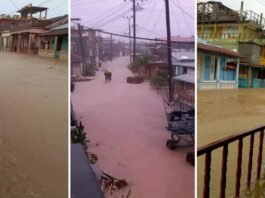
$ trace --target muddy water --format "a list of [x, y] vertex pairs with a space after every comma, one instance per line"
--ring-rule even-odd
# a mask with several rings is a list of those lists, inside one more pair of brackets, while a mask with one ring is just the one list
[[[258, 126], [265, 125], [265, 89], [250, 89], [246, 90], [205, 91], [198, 91], [198, 146], [202, 146], [221, 138], [234, 134], [238, 132], [257, 127]], [[254, 146], [255, 146], [254, 150], [252, 178], [252, 188], [247, 190], [246, 185], [247, 169], [249, 145], [249, 138], [246, 138], [243, 143], [244, 150], [243, 151], [242, 173], [241, 184], [241, 197], [247, 198], [254, 197], [265, 197], [265, 160], [264, 156], [265, 148], [263, 151], [262, 180], [257, 183], [255, 179], [256, 175], [258, 148], [258, 136], [256, 136]], [[237, 144], [231, 144], [229, 147], [228, 168], [227, 177], [227, 190], [226, 197], [234, 197], [237, 155]], [[222, 155], [221, 150], [219, 150], [212, 153], [211, 187], [211, 197], [219, 197], [221, 176], [221, 157]], [[200, 157], [198, 160], [198, 197], [202, 197], [203, 190], [204, 158]]]
[[0, 198], [26, 197], [55, 197], [62, 198], [67, 197], [67, 94], [68, 90], [67, 81], [67, 63], [30, 55], [24, 55], [13, 53], [6, 53], [0, 52], [0, 155]]

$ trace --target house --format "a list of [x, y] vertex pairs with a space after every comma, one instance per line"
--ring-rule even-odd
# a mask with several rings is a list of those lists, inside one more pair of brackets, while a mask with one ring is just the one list
[[71, 54], [71, 77], [75, 77], [82, 76], [82, 63], [81, 65], [82, 61], [80, 55], [72, 53]]
[[[47, 12], [48, 8], [42, 7], [32, 6], [32, 4], [28, 4], [30, 5], [24, 7], [18, 11], [21, 15], [20, 20], [18, 24], [10, 27], [10, 50], [14, 52], [27, 53], [31, 53], [36, 54], [38, 53], [39, 41], [39, 34], [43, 33], [45, 27], [51, 23], [51, 21], [47, 20]], [[39, 15], [38, 19], [32, 16], [36, 14], [40, 14]], [[42, 16], [43, 11], [44, 12], [44, 16]]]
[[10, 32], [9, 30], [11, 26], [16, 25], [19, 21], [20, 17], [16, 15], [15, 14], [12, 18], [11, 16], [2, 14], [1, 16], [0, 14], [0, 50], [3, 51], [9, 51], [10, 47]]
[[197, 45], [198, 52], [197, 55], [197, 72], [198, 88], [199, 90], [204, 89], [238, 89], [238, 85], [240, 58], [243, 56], [239, 53], [231, 50], [226, 49], [222, 47], [207, 43], [208, 42], [200, 43], [200, 41]]
[[101, 58], [100, 59], [102, 44], [102, 39], [99, 31], [97, 31], [93, 29], [84, 29], [81, 25], [80, 27], [81, 29], [79, 33], [78, 27], [72, 25], [71, 30], [71, 54], [78, 55], [81, 57], [82, 64], [93, 64], [97, 66], [99, 66]]
[[195, 73], [194, 71], [192, 72], [181, 75], [176, 76], [172, 78], [173, 86], [174, 100], [193, 108], [195, 107]]
[[46, 57], [51, 57], [66, 60], [68, 59], [68, 17], [67, 15], [62, 17], [63, 18], [50, 25], [46, 27], [44, 32], [39, 35], [40, 39], [39, 52], [39, 56]]
[[181, 75], [196, 71], [195, 70], [195, 58], [194, 51], [190, 50], [186, 50], [188, 51], [173, 51], [172, 54], [172, 64], [174, 68], [174, 74], [177, 75]]
[[[202, 2], [197, 4], [198, 38], [206, 40], [214, 45], [221, 46], [226, 49], [239, 52], [242, 56], [240, 60], [238, 87], [241, 88], [259, 88], [263, 87], [265, 64], [265, 40], [264, 34], [265, 20], [262, 14], [258, 14], [250, 10], [244, 10], [244, 3], [241, 1], [240, 11], [234, 10], [224, 5], [220, 2], [212, 1]], [[234, 68], [237, 63], [232, 61], [230, 66]]]

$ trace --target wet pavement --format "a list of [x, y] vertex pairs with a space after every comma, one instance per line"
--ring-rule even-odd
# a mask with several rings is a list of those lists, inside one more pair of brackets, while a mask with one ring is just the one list
[[126, 84], [126, 77], [131, 75], [127, 67], [129, 61], [129, 57], [122, 57], [108, 63], [108, 67], [112, 70], [112, 80], [109, 84], [104, 82], [104, 75], [102, 71], [98, 72], [94, 81], [76, 83], [75, 90], [72, 96], [72, 100], [77, 118], [83, 122], [87, 136], [90, 141], [89, 146], [89, 150], [98, 155], [97, 167], [118, 178], [128, 180], [131, 190], [131, 198], [150, 198], [176, 198], [174, 197], [189, 198], [194, 197], [194, 167], [189, 164], [185, 161], [187, 152], [191, 151], [192, 147], [183, 147], [173, 151], [168, 150], [166, 146], [166, 140], [169, 139], [169, 135], [165, 129], [166, 123], [162, 97], [158, 95], [156, 91], [150, 88], [148, 83], [138, 84]]
[[[237, 90], [225, 90], [199, 91], [198, 94], [198, 144], [199, 147], [217, 140], [239, 132], [265, 125], [265, 89], [241, 89]], [[252, 179], [252, 189], [250, 192], [246, 187], [246, 181], [248, 161], [249, 143], [249, 138], [245, 138], [243, 145], [243, 156], [241, 186], [241, 197], [264, 197], [265, 191], [265, 159], [263, 154], [263, 163], [262, 170], [264, 174], [262, 176], [263, 180], [257, 183], [255, 179], [256, 175], [258, 150], [258, 137], [255, 138], [253, 164]], [[237, 162], [237, 143], [229, 145], [229, 148], [227, 182], [227, 197], [234, 197], [236, 172], [235, 170]], [[220, 149], [217, 151], [213, 152], [212, 159], [211, 193], [212, 197], [219, 197], [221, 175], [221, 159], [222, 154]], [[204, 158], [200, 157], [198, 161], [198, 197], [202, 197], [203, 180], [204, 170]], [[265, 153], [265, 149], [264, 147], [263, 153]]]
[[0, 52], [0, 106], [1, 110], [0, 119], [0, 198], [15, 198], [19, 197], [23, 198], [34, 197], [67, 197], [68, 187], [67, 188], [68, 177], [67, 168], [68, 160], [68, 137], [67, 127], [68, 119], [68, 101], [67, 97], [68, 93], [68, 70], [66, 62], [61, 62], [33, 55], [26, 55], [14, 53], [6, 53]]

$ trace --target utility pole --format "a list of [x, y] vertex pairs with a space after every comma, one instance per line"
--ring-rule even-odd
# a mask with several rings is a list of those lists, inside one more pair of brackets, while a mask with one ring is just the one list
[[136, 55], [136, 0], [132, 0], [133, 2], [133, 38], [134, 36], [133, 41], [133, 62], [135, 61]]
[[130, 60], [130, 64], [131, 62], [131, 20], [132, 16], [125, 16], [127, 17], [123, 17], [126, 18], [128, 21], [129, 29], [128, 33], [129, 31], [129, 46]]
[[85, 66], [86, 60], [84, 50], [83, 40], [82, 35], [82, 31], [83, 29], [79, 22], [78, 23], [78, 33], [80, 45], [81, 53], [82, 67], [83, 68], [84, 64]]
[[[136, 3], [137, 0], [131, 0], [133, 4], [133, 9], [132, 7], [133, 13], [133, 61], [135, 61], [136, 55], [136, 11], [138, 11], [142, 9], [137, 2], [137, 6]], [[141, 0], [142, 2], [145, 0]], [[123, 0], [125, 1], [127, 0]]]
[[168, 67], [168, 76], [169, 94], [169, 101], [171, 102], [173, 101], [173, 97], [172, 80], [173, 75], [172, 62], [172, 57], [171, 40], [171, 36], [170, 21], [169, 4], [169, 0], [165, 0], [166, 21], [167, 31], [167, 49]]
[[110, 34], [110, 56], [111, 62], [113, 59], [113, 49], [112, 38], [112, 34]]

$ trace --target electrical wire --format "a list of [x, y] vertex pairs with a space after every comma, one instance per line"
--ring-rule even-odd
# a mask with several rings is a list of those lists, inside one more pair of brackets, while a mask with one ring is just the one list
[[186, 13], [187, 13], [185, 10], [184, 12], [180, 4], [179, 0], [177, 0], [179, 4], [178, 6], [174, 1], [175, 0], [172, 0], [173, 5], [174, 4], [180, 9], [183, 16], [185, 22], [191, 34], [193, 34], [193, 32], [186, 18], [185, 12]]
[[9, 0], [16, 9], [20, 9], [18, 7], [13, 0]]
[[[156, 23], [154, 24], [152, 29], [151, 32], [154, 32], [155, 29], [157, 25], [160, 20], [162, 15], [165, 8], [165, 5], [163, 5], [163, 7], [160, 13], [160, 14], [157, 19]], [[147, 36], [149, 38], [151, 35], [151, 33]]]
[[106, 13], [102, 15], [101, 13], [100, 15], [96, 17], [85, 21], [84, 24], [87, 24], [91, 22], [91, 21], [95, 21], [92, 23], [96, 23], [94, 22], [98, 20], [103, 20], [110, 16], [114, 13], [120, 9], [121, 9], [122, 6], [126, 6], [126, 4], [122, 3], [118, 5], [105, 12]]
[[195, 19], [194, 16], [193, 16], [183, 9], [180, 4], [179, 0], [176, 1], [178, 1], [178, 5], [174, 0], [170, 1], [177, 7], [180, 9], [183, 14], [188, 16], [192, 19], [194, 20]]
[[131, 11], [131, 9], [129, 9], [124, 12], [110, 19], [106, 22], [97, 26], [98, 28], [101, 27], [102, 27], [115, 21], [121, 18], [122, 16], [123, 18], [123, 14], [124, 15]]

